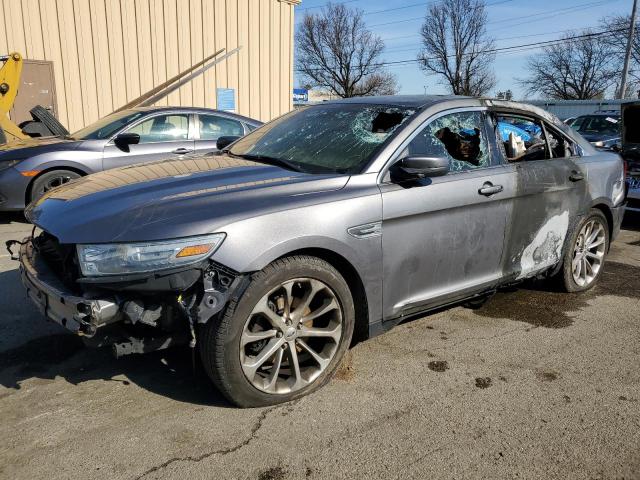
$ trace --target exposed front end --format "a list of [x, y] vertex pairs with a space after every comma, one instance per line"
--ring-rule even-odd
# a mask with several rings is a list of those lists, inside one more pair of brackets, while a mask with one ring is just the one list
[[[21, 279], [29, 297], [45, 317], [80, 336], [91, 346], [112, 345], [117, 356], [152, 351], [183, 344], [195, 345], [196, 324], [206, 322], [224, 308], [230, 295], [240, 284], [242, 277], [206, 258], [186, 265], [151, 272], [93, 275], [82, 274], [88, 263], [83, 264], [79, 253], [83, 250], [76, 245], [62, 244], [52, 235], [43, 232], [20, 243], [19, 256]], [[112, 244], [116, 248], [122, 249], [122, 245]], [[140, 258], [144, 252], [137, 252]]]

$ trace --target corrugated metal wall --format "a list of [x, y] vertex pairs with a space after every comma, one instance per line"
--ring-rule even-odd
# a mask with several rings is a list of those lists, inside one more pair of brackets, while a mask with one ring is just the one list
[[241, 50], [168, 96], [160, 104], [216, 108], [216, 88], [232, 88], [236, 90], [236, 112], [266, 121], [290, 110], [293, 81], [293, 4], [299, 0], [0, 0], [0, 54], [18, 51], [27, 59], [52, 60], [54, 66], [59, 120], [72, 132], [91, 123], [168, 79], [221, 48], [231, 50], [242, 44]]

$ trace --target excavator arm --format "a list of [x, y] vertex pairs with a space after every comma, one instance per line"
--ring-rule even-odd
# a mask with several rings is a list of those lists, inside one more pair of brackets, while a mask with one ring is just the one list
[[0, 56], [0, 61], [5, 63], [0, 69], [0, 144], [15, 140], [28, 138], [21, 130], [18, 126], [9, 119], [8, 114], [12, 107], [18, 92], [18, 88], [23, 64], [22, 56], [18, 52], [14, 52], [6, 56]]

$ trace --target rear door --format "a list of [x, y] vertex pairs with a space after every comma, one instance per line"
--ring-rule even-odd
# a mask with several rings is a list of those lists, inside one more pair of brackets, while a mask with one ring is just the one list
[[217, 151], [216, 143], [218, 138], [222, 136], [245, 136], [245, 127], [243, 123], [233, 118], [221, 115], [198, 113], [196, 119], [196, 129], [195, 150], [199, 153], [205, 153]]
[[582, 214], [586, 199], [587, 172], [580, 164], [579, 148], [567, 137], [548, 123], [533, 115], [505, 111], [493, 112], [492, 118], [496, 129], [501, 154], [516, 172], [516, 190], [512, 210], [508, 219], [505, 250], [504, 276], [511, 279], [527, 278], [558, 264], [561, 260], [566, 238], [572, 224]]
[[444, 112], [430, 119], [414, 133], [396, 161], [407, 155], [444, 156], [449, 158], [451, 170], [446, 176], [407, 181], [394, 182], [387, 174], [380, 185], [383, 201], [383, 266], [384, 270], [383, 303], [385, 321], [461, 298], [495, 285], [502, 275], [502, 258], [507, 219], [510, 215], [514, 189], [514, 171], [508, 166], [503, 165], [491, 149], [487, 134], [492, 134], [483, 108], [475, 108]]
[[137, 133], [140, 137], [140, 143], [123, 148], [115, 145], [113, 137], [104, 148], [103, 167], [105, 170], [122, 166], [163, 159], [178, 159], [194, 152], [193, 115], [179, 112], [168, 112], [145, 117], [119, 133]]

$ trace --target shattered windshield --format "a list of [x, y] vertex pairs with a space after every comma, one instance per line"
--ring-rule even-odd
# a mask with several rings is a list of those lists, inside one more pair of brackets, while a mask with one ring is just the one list
[[258, 159], [262, 157], [280, 160], [307, 172], [314, 173], [336, 172], [341, 173], [355, 173], [361, 170], [382, 144], [394, 134], [398, 129], [415, 111], [414, 109], [384, 105], [354, 104], [328, 104], [303, 108], [283, 116], [256, 130], [234, 144], [230, 151], [232, 155]]

